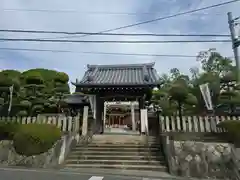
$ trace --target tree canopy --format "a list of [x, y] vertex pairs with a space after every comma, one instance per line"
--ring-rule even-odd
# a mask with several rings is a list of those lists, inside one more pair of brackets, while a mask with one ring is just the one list
[[12, 107], [18, 110], [14, 112], [21, 116], [31, 115], [35, 115], [38, 113], [55, 113], [61, 111], [61, 100], [66, 94], [70, 94], [70, 89], [68, 84], [69, 78], [67, 74], [63, 72], [59, 72], [54, 70], [44, 69], [37, 68], [39, 69], [32, 69], [22, 72], [14, 70], [4, 70], [0, 72], [0, 106], [2, 107], [9, 104], [9, 87], [13, 85], [14, 89], [13, 94], [13, 103]]
[[154, 90], [152, 99], [152, 103], [161, 107], [163, 115], [194, 115], [207, 113], [206, 112], [205, 104], [200, 91], [199, 85], [206, 83], [209, 83], [213, 104], [215, 108], [223, 104], [229, 106], [232, 111], [236, 105], [240, 104], [240, 86], [236, 82], [236, 68], [233, 64], [231, 59], [224, 57], [214, 49], [209, 49], [208, 51], [204, 51], [199, 53], [196, 59], [200, 62], [201, 66], [200, 68], [194, 67], [190, 68], [188, 75], [181, 73], [179, 69], [175, 68], [171, 69], [168, 74], [162, 74], [160, 77], [161, 86], [159, 90]]

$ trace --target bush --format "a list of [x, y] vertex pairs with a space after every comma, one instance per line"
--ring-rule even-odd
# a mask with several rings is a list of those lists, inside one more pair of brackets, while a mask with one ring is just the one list
[[26, 110], [22, 110], [18, 112], [17, 115], [18, 116], [22, 117], [26, 117], [28, 114], [28, 112]]
[[0, 140], [13, 140], [13, 138], [16, 132], [18, 131], [20, 124], [16, 123], [5, 122], [1, 122], [0, 125]]
[[20, 102], [20, 106], [26, 108], [27, 108], [31, 107], [32, 103], [31, 102], [27, 100], [24, 100]]
[[43, 84], [44, 81], [40, 73], [36, 72], [31, 72], [33, 73], [29, 73], [26, 77], [25, 75], [25, 81], [27, 85], [38, 85]]
[[46, 152], [53, 146], [56, 141], [60, 139], [61, 135], [61, 133], [60, 129], [55, 126], [48, 124], [23, 124], [25, 125], [21, 125], [14, 137], [14, 146], [17, 153], [23, 155], [27, 156], [36, 155]]
[[229, 120], [221, 122], [220, 122], [217, 126], [226, 130], [227, 132], [227, 136], [224, 137], [228, 139], [227, 140], [231, 142], [235, 143], [239, 144], [238, 143], [240, 140], [240, 121], [234, 120]]
[[67, 83], [69, 81], [69, 77], [66, 73], [62, 72], [57, 72], [56, 75], [55, 80], [54, 78], [55, 82]]

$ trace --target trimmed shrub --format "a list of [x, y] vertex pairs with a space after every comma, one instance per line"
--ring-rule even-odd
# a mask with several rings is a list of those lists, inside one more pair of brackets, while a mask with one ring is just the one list
[[21, 125], [14, 137], [14, 146], [17, 153], [23, 155], [28, 156], [37, 155], [48, 151], [55, 143], [55, 142], [61, 138], [61, 133], [60, 129], [53, 125], [49, 124], [25, 124]]
[[28, 114], [28, 112], [26, 110], [22, 110], [18, 112], [17, 115], [18, 116], [22, 117], [26, 117]]
[[67, 83], [69, 81], [69, 77], [66, 73], [62, 72], [57, 72], [56, 75], [55, 80], [54, 78], [55, 82]]
[[26, 84], [31, 85], [31, 84], [36, 85], [44, 84], [42, 83], [44, 82], [43, 78], [39, 72], [31, 72], [33, 73], [29, 73], [25, 78]]
[[31, 107], [32, 103], [31, 102], [27, 100], [24, 100], [20, 102], [20, 106], [26, 108], [27, 108]]
[[217, 126], [226, 130], [227, 131], [227, 135], [224, 137], [230, 142], [231, 142], [239, 144], [240, 140], [240, 121], [234, 120], [228, 120], [226, 121], [220, 122]]
[[20, 124], [16, 123], [5, 122], [1, 122], [0, 125], [0, 140], [12, 140], [16, 132], [18, 131]]

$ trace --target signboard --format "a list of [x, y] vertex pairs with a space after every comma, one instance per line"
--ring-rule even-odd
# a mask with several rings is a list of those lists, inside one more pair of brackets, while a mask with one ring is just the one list
[[209, 84], [208, 83], [204, 83], [206, 84], [203, 84], [199, 86], [200, 88], [201, 93], [203, 97], [206, 107], [208, 110], [213, 110], [212, 100], [211, 95], [209, 88]]

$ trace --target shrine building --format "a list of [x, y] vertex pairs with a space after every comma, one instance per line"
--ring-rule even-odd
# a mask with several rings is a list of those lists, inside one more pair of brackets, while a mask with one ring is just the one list
[[108, 65], [88, 65], [85, 73], [82, 79], [72, 83], [76, 88], [75, 92], [81, 92], [89, 97], [90, 105], [91, 110], [92, 110], [95, 123], [94, 134], [101, 134], [105, 132], [108, 127], [115, 128], [127, 127], [136, 132], [138, 120], [140, 123], [140, 128], [142, 133], [147, 132], [147, 115], [146, 104], [151, 98], [153, 88], [160, 86], [159, 77], [154, 67], [154, 63], [146, 63], [144, 64], [130, 64]]

